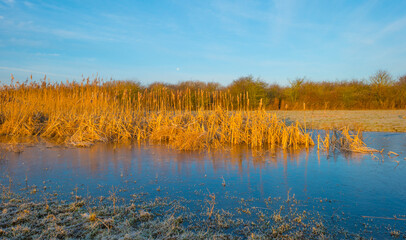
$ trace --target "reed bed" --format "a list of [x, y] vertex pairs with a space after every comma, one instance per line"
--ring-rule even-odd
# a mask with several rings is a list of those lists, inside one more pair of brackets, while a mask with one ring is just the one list
[[257, 109], [250, 109], [248, 94], [241, 94], [237, 99], [238, 104], [234, 106], [231, 95], [221, 92], [212, 92], [196, 91], [192, 94], [189, 89], [175, 92], [165, 89], [138, 91], [133, 93], [131, 89], [123, 88], [118, 84], [101, 84], [96, 80], [92, 82], [86, 81], [79, 83], [57, 83], [51, 84], [46, 82], [26, 84], [16, 84], [2, 87], [0, 91], [1, 104], [0, 109], [0, 135], [10, 137], [39, 136], [63, 144], [69, 144], [77, 146], [87, 146], [97, 142], [119, 142], [150, 141], [166, 143], [180, 150], [193, 150], [217, 148], [229, 145], [245, 144], [257, 148], [270, 147], [294, 148], [309, 147], [314, 144], [310, 134], [305, 132], [298, 123], [294, 125], [287, 125], [273, 114], [264, 110], [261, 104]]
[[[173, 91], [164, 87], [143, 90], [117, 82], [101, 83], [100, 78], [92, 81], [88, 78], [80, 83], [74, 82], [59, 83], [39, 82], [5, 85], [0, 87], [0, 136], [16, 138], [36, 136], [51, 140], [59, 144], [67, 144], [77, 146], [88, 146], [96, 142], [130, 142], [151, 141], [167, 144], [179, 150], [200, 150], [215, 149], [227, 146], [244, 144], [254, 148], [289, 149], [309, 148], [315, 144], [311, 136], [299, 123], [287, 124], [271, 112], [265, 111], [261, 100], [257, 108], [251, 108], [248, 92], [234, 95], [224, 91], [182, 90]], [[348, 150], [363, 151], [367, 149], [359, 137], [351, 136], [346, 129], [339, 137], [339, 147]], [[329, 135], [321, 142], [328, 151], [331, 140]], [[320, 137], [317, 142], [320, 149]]]

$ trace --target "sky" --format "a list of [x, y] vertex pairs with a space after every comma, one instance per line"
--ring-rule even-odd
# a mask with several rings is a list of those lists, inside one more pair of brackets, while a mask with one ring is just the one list
[[242, 1], [214, 0], [192, 1], [188, 0], [108, 1], [103, 0], [45, 1], [0, 0], [0, 82], [8, 84], [12, 73], [16, 80], [24, 81], [32, 75], [34, 80], [43, 79], [45, 74], [51, 81], [80, 80], [84, 77], [98, 76], [106, 80], [134, 80], [146, 85], [156, 81], [174, 83], [181, 81], [196, 80], [207, 82], [214, 81], [225, 85], [242, 76], [252, 75], [270, 83], [286, 84], [300, 76], [315, 81], [329, 81], [359, 79], [366, 79], [380, 69], [389, 71], [395, 78], [406, 74], [406, 0], [358, 1], [330, 0], [307, 0]]

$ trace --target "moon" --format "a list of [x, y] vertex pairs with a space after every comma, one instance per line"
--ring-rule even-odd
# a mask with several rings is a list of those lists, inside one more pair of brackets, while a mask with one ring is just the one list
[[176, 71], [180, 71], [180, 68], [178, 67], [177, 66]]

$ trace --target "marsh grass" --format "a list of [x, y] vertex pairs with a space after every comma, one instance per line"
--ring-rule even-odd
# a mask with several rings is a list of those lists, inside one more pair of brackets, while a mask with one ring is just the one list
[[[380, 152], [380, 151], [366, 146], [363, 140], [362, 132], [360, 130], [356, 131], [352, 131], [347, 127], [345, 127], [340, 129], [326, 130], [324, 134], [324, 141], [322, 135], [317, 134], [317, 148], [318, 152], [321, 149], [326, 151], [326, 152], [338, 150], [342, 152], [368, 153]], [[382, 153], [383, 148], [381, 152]]]
[[367, 153], [378, 152], [378, 150], [371, 148], [366, 146], [362, 139], [362, 132], [360, 131], [354, 132], [350, 131], [348, 127], [345, 127], [341, 129], [337, 131], [337, 130], [333, 132], [333, 144], [334, 144], [336, 148], [340, 149], [342, 151], [346, 151], [363, 153]]
[[[310, 133], [297, 122], [286, 122], [264, 108], [261, 100], [256, 108], [250, 107], [249, 92], [233, 95], [226, 91], [180, 90], [176, 91], [164, 88], [140, 90], [122, 86], [119, 82], [100, 83], [97, 78], [92, 82], [88, 79], [78, 83], [47, 83], [45, 80], [39, 83], [4, 85], [0, 87], [0, 136], [11, 144], [12, 151], [18, 151], [18, 145], [22, 139], [39, 137], [58, 144], [86, 147], [98, 142], [128, 143], [146, 141], [167, 144], [178, 150], [206, 150], [223, 148], [234, 145], [247, 145], [256, 150], [277, 148], [288, 149], [309, 148], [315, 144]], [[352, 151], [369, 151], [359, 137], [350, 134], [347, 128], [339, 130], [340, 134], [327, 135], [324, 140], [317, 138], [317, 147], [328, 150], [332, 147]]]
[[299, 123], [287, 125], [273, 114], [264, 110], [261, 103], [257, 109], [250, 108], [248, 95], [243, 94], [238, 97], [238, 104], [234, 107], [232, 95], [222, 92], [213, 92], [195, 91], [192, 95], [189, 89], [174, 92], [166, 89], [132, 92], [126, 89], [122, 90], [118, 84], [101, 84], [96, 80], [92, 82], [51, 84], [45, 82], [26, 85], [22, 84], [3, 86], [0, 91], [1, 104], [0, 109], [1, 120], [0, 125], [0, 135], [11, 138], [19, 138], [29, 136], [38, 136], [55, 142], [59, 144], [68, 144], [76, 146], [88, 146], [96, 142], [119, 142], [150, 141], [166, 143], [180, 150], [216, 149], [224, 146], [244, 144], [257, 148], [270, 147], [295, 148], [309, 147], [314, 144], [310, 135], [303, 130]]

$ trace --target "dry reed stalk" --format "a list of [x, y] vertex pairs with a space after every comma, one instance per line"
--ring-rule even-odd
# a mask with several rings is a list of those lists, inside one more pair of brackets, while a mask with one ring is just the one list
[[379, 152], [378, 150], [371, 148], [367, 147], [365, 143], [362, 141], [361, 132], [359, 131], [355, 134], [350, 131], [348, 127], [345, 127], [337, 131], [334, 131], [333, 136], [334, 136], [334, 140], [333, 144], [339, 149], [343, 151], [366, 153]]
[[[234, 111], [233, 98], [229, 92], [220, 91], [208, 92], [202, 90], [196, 91], [189, 89], [173, 91], [165, 88], [144, 91], [128, 89], [117, 83], [100, 84], [100, 78], [93, 81], [86, 79], [79, 83], [57, 83], [51, 84], [46, 82], [4, 86], [0, 87], [0, 135], [17, 137], [26, 136], [39, 136], [56, 142], [78, 146], [87, 146], [96, 142], [127, 142], [149, 140], [168, 144], [179, 150], [197, 150], [244, 144], [254, 148], [274, 148], [290, 149], [308, 148], [315, 144], [310, 134], [297, 123], [293, 125], [287, 125], [273, 114], [264, 110], [261, 100], [257, 110], [250, 109], [250, 99], [248, 93], [242, 93], [234, 99], [238, 111]], [[331, 145], [345, 150], [367, 152], [373, 150], [366, 147], [358, 135], [351, 135], [347, 129], [343, 129], [339, 136], [327, 133], [323, 142], [318, 135], [317, 141], [318, 149], [322, 147], [328, 151]]]

